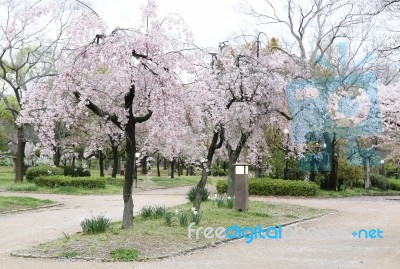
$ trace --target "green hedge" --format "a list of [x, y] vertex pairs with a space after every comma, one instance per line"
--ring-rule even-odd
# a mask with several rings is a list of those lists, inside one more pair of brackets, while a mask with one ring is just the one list
[[79, 177], [89, 177], [91, 176], [90, 171], [80, 167], [75, 167], [65, 166], [64, 169], [64, 176]]
[[32, 182], [35, 178], [42, 176], [47, 176], [51, 175], [52, 176], [56, 176], [63, 175], [64, 173], [63, 169], [58, 167], [44, 166], [39, 166], [35, 167], [29, 167], [26, 173], [26, 178], [28, 182]]
[[[297, 180], [266, 179], [258, 178], [260, 179], [249, 179], [249, 195], [265, 195], [288, 196], [315, 196], [317, 193], [318, 185], [312, 182], [309, 182]], [[227, 192], [227, 181], [223, 180], [217, 181], [217, 189], [218, 193], [222, 194]]]
[[74, 187], [91, 189], [98, 188], [105, 188], [106, 184], [106, 179], [99, 177], [96, 178], [80, 177], [54, 176], [42, 176], [34, 179], [34, 182], [37, 186], [50, 187], [54, 188], [55, 187], [67, 186]]
[[390, 189], [393, 190], [400, 191], [400, 180], [398, 179], [388, 179], [390, 185]]
[[109, 177], [107, 178], [106, 179], [106, 183], [109, 185], [111, 185], [119, 187], [123, 187], [124, 185], [125, 179], [123, 178], [113, 178]]

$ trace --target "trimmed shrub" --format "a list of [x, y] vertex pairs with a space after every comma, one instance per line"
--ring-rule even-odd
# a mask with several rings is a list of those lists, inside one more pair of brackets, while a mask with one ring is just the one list
[[389, 187], [389, 182], [387, 178], [385, 176], [377, 174], [372, 174], [371, 172], [370, 177], [371, 185], [372, 187], [376, 187], [383, 190], [387, 190]]
[[106, 177], [107, 184], [119, 187], [123, 187], [124, 185], [125, 179], [123, 178], [114, 178], [108, 177], [107, 179]]
[[[249, 179], [249, 195], [265, 195], [288, 196], [315, 196], [317, 193], [318, 185], [312, 182], [296, 180], [267, 179], [262, 178], [258, 179]], [[217, 191], [222, 194], [227, 192], [227, 181], [218, 181], [217, 186]]]
[[390, 189], [393, 190], [400, 191], [400, 180], [396, 179], [388, 179], [390, 185]]
[[228, 185], [228, 184], [227, 180], [219, 180], [216, 185], [217, 192], [220, 194], [222, 194], [227, 193]]
[[58, 167], [44, 166], [39, 166], [35, 167], [29, 167], [26, 173], [26, 178], [28, 182], [32, 182], [35, 178], [42, 176], [62, 176], [64, 173], [63, 169]]
[[91, 189], [100, 188], [105, 188], [106, 184], [106, 179], [101, 177], [94, 178], [82, 177], [78, 177], [56, 176], [40, 176], [42, 177], [34, 178], [34, 182], [37, 186], [50, 187], [52, 188], [57, 187], [67, 186], [74, 187]]
[[[196, 185], [196, 187], [192, 187], [187, 193], [187, 198], [190, 202], [194, 202], [196, 197], [197, 187]], [[202, 193], [202, 201], [207, 201], [209, 196], [209, 191], [205, 188], [203, 192]]]
[[89, 170], [79, 167], [75, 167], [65, 166], [64, 169], [64, 176], [77, 177], [90, 177], [91, 175]]

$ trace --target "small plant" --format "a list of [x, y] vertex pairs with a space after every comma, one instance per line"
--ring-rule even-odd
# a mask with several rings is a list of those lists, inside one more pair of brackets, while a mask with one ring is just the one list
[[140, 254], [138, 250], [134, 249], [118, 248], [119, 249], [115, 249], [110, 252], [110, 258], [117, 261], [132, 261], [137, 259], [139, 255]]
[[154, 208], [151, 206], [146, 206], [144, 207], [143, 207], [141, 211], [140, 216], [144, 219], [152, 218], [154, 214]]
[[235, 199], [230, 197], [231, 196], [226, 196], [226, 194], [222, 195], [220, 195], [216, 196], [215, 201], [217, 205], [218, 208], [222, 208], [225, 207], [231, 209], [234, 207], [235, 203]]
[[70, 237], [70, 235], [68, 233], [64, 232], [63, 231], [64, 240], [65, 242], [69, 241]]
[[197, 226], [200, 222], [201, 220], [201, 214], [198, 213], [195, 208], [192, 208], [191, 218], [191, 222], [194, 222]]
[[164, 216], [166, 211], [165, 206], [156, 206], [154, 207], [150, 206], [146, 206], [142, 208], [140, 215], [143, 219], [147, 219], [154, 218], [154, 219], [161, 218]]
[[155, 208], [154, 206], [153, 217], [156, 218], [162, 218], [164, 215], [166, 211], [165, 206], [156, 206]]
[[86, 218], [82, 220], [80, 224], [82, 228], [84, 234], [95, 234], [104, 232], [109, 228], [110, 228], [111, 223], [111, 219], [106, 218], [104, 215], [100, 215], [96, 217]]
[[167, 226], [171, 226], [173, 222], [173, 213], [169, 211], [167, 211], [166, 213], [165, 211], [164, 217], [165, 223]]
[[227, 208], [232, 209], [234, 207], [235, 201], [234, 199], [229, 196], [228, 195], [226, 202], [226, 204]]
[[[194, 202], [196, 198], [197, 189], [197, 185], [196, 187], [192, 187], [188, 192], [187, 194], [187, 198], [190, 202]], [[209, 191], [205, 188], [202, 192], [202, 201], [207, 201], [209, 196]]]
[[225, 200], [223, 196], [219, 196], [218, 198], [217, 196], [216, 203], [218, 208], [225, 207]]
[[185, 212], [179, 212], [178, 214], [178, 218], [180, 226], [187, 226], [188, 222], [188, 214]]

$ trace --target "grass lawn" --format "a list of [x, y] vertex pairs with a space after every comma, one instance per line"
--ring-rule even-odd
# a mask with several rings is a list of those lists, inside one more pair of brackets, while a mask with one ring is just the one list
[[[25, 182], [17, 184], [13, 182], [15, 176], [11, 167], [0, 167], [0, 191], [29, 192], [48, 193], [52, 193], [76, 195], [83, 195], [96, 194], [100, 195], [113, 194], [122, 194], [122, 189], [124, 177], [119, 175], [118, 175], [116, 179], [112, 179], [108, 180], [105, 189], [85, 189], [73, 187], [59, 187], [55, 188], [43, 187], [39, 187], [32, 183]], [[148, 176], [144, 175], [138, 175], [138, 188], [134, 188], [134, 192], [164, 188], [169, 188], [185, 186], [194, 186], [199, 180], [201, 176], [182, 176], [178, 177], [176, 173], [174, 180], [167, 175], [167, 170], [163, 170], [160, 178], [153, 171], [153, 175]], [[90, 174], [94, 177], [99, 177], [99, 170], [92, 169]], [[217, 178], [219, 177], [209, 177], [208, 184], [214, 182], [225, 177]]]
[[[188, 224], [180, 226], [177, 211], [186, 212], [190, 215], [192, 203], [166, 209], [173, 215], [171, 227], [166, 224], [165, 215], [158, 218], [144, 218], [140, 215], [135, 217], [133, 229], [121, 230], [121, 223], [112, 223], [111, 228], [104, 233], [92, 235], [87, 235], [80, 233], [73, 235], [62, 235], [59, 239], [15, 254], [19, 255], [34, 255], [48, 257], [79, 257], [91, 259], [114, 260], [121, 256], [129, 260], [137, 258], [141, 260], [155, 259], [188, 251], [201, 247], [205, 247], [213, 245], [222, 240], [215, 237], [211, 239], [205, 239], [202, 233], [197, 240], [194, 231], [191, 239], [188, 238]], [[198, 227], [228, 227], [234, 225], [254, 227], [258, 225], [268, 227], [319, 215], [329, 211], [300, 206], [254, 201], [250, 202], [249, 212], [238, 212], [232, 209], [217, 207], [217, 203], [212, 201], [202, 202], [201, 220], [198, 226], [194, 226], [194, 230]]]
[[331, 198], [350, 197], [364, 195], [400, 195], [400, 191], [388, 190], [381, 190], [377, 188], [371, 188], [368, 190], [363, 189], [365, 188], [346, 188], [346, 190], [344, 191], [334, 191], [322, 190], [318, 190], [317, 195], [317, 197], [327, 198]]
[[54, 202], [50, 200], [42, 200], [29, 197], [8, 197], [0, 196], [0, 213], [17, 210], [26, 209], [35, 209], [41, 206], [49, 205], [54, 204]]

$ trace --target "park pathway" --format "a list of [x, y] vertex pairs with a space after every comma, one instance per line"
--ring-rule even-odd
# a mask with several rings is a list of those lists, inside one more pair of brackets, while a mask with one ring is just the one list
[[[349, 269], [353, 268], [392, 269], [400, 269], [400, 197], [360, 197], [337, 199], [294, 199], [253, 197], [253, 199], [287, 203], [313, 207], [335, 209], [338, 213], [328, 215], [318, 219], [299, 224], [301, 228], [339, 229], [349, 232], [349, 237], [331, 237], [327, 239], [255, 240], [250, 244], [246, 244], [242, 241], [233, 241], [216, 247], [198, 251], [185, 255], [154, 262], [110, 263], [15, 258], [8, 256], [10, 252], [39, 244], [62, 236], [62, 232], [74, 233], [80, 230], [79, 221], [82, 217], [103, 213], [115, 220], [121, 219], [122, 205], [121, 195], [105, 196], [77, 196], [34, 194], [25, 194], [32, 197], [46, 198], [63, 203], [65, 206], [0, 216], [0, 268], [38, 268], [42, 269], [85, 268], [185, 268], [216, 268], [220, 269], [251, 268], [291, 269], [338, 268]], [[139, 211], [142, 206], [150, 204], [172, 206], [185, 202], [187, 187], [164, 190], [153, 190], [134, 195], [135, 211]], [[384, 239], [360, 239], [351, 237], [351, 231], [363, 229], [380, 228], [384, 233]], [[8, 193], [6, 195], [22, 195]]]

